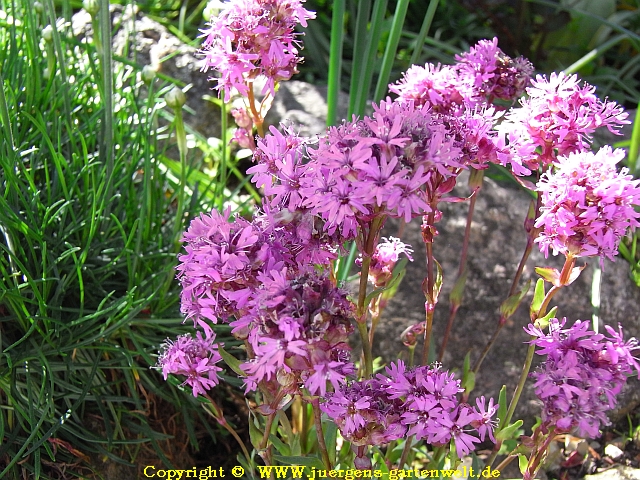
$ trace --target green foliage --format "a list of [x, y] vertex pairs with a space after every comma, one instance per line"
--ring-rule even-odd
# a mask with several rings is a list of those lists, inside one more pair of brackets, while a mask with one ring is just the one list
[[[173, 127], [162, 118], [171, 118], [162, 100], [171, 85], [143, 84], [139, 66], [110, 59], [110, 48], [100, 49], [110, 38], [110, 23], [102, 10], [96, 19], [104, 37], [85, 43], [72, 35], [68, 25], [59, 22], [44, 39], [43, 28], [55, 19], [52, 0], [46, 1], [42, 12], [31, 8], [31, 0], [0, 1], [0, 9], [7, 13], [0, 34], [0, 119], [0, 406], [0, 477], [50, 478], [72, 463], [85, 470], [95, 457], [132, 466], [143, 445], [167, 466], [171, 465], [162, 443], [169, 436], [153, 429], [149, 419], [150, 404], [169, 403], [196, 447], [196, 425], [204, 425], [212, 436], [216, 435], [191, 393], [166, 384], [160, 374], [148, 368], [155, 364], [158, 347], [165, 339], [192, 330], [178, 318], [178, 284], [174, 278], [181, 233], [190, 218], [212, 204], [212, 189], [239, 204], [214, 182], [198, 185], [197, 164], [186, 173], [167, 158], [169, 142], [160, 142], [160, 135], [171, 137]], [[177, 189], [176, 177], [188, 180]], [[177, 217], [180, 204], [188, 214]]]

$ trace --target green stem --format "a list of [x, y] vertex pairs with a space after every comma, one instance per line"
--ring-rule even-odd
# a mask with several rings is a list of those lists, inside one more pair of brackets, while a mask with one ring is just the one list
[[[512, 418], [529, 373], [535, 349], [535, 345], [530, 343], [525, 361], [517, 387], [508, 409], [506, 417], [500, 424], [501, 428], [507, 427]], [[560, 286], [553, 286], [545, 296], [539, 310], [536, 313], [532, 323], [545, 316], [547, 308], [551, 300], [555, 295], [566, 283], [575, 264], [575, 257], [569, 254], [566, 258], [561, 274]], [[534, 341], [536, 336], [530, 336], [530, 342]]]
[[365, 59], [364, 67], [359, 75], [358, 89], [354, 92], [349, 93], [356, 96], [352, 113], [359, 115], [363, 115], [370, 90], [376, 59], [378, 42], [381, 36], [387, 4], [387, 0], [376, 0], [374, 6], [368, 34], [368, 41], [363, 56]]
[[[470, 241], [471, 226], [473, 219], [475, 204], [480, 189], [483, 176], [483, 172], [478, 170], [472, 170], [471, 174], [475, 183], [480, 182], [470, 198], [461, 254], [460, 258], [458, 274], [456, 278], [455, 285], [457, 285], [461, 278], [466, 275], [468, 250]], [[464, 285], [459, 294], [459, 298], [455, 298], [450, 294], [450, 313], [444, 334], [442, 340], [441, 346], [438, 357], [438, 361], [442, 362], [455, 317], [460, 306], [464, 290]]]
[[424, 43], [437, 9], [440, 0], [430, 0], [430, 2], [420, 31], [416, 39], [416, 45], [414, 49], [410, 60], [410, 64], [412, 65], [416, 64], [420, 55]]
[[[358, 89], [358, 85], [361, 80], [362, 75], [357, 75], [356, 72], [362, 72], [366, 66], [364, 63], [366, 60], [366, 50], [369, 46], [366, 41], [372, 41], [368, 38], [367, 31], [367, 24], [371, 11], [371, 0], [359, 0], [358, 5], [356, 23], [356, 27], [354, 35], [354, 42], [353, 59], [349, 95], [349, 107], [347, 117], [349, 120], [355, 111], [356, 100]], [[363, 112], [357, 112], [360, 114]]]
[[186, 134], [182, 112], [182, 107], [174, 108], [175, 116], [176, 139], [179, 152], [181, 169], [180, 176], [180, 183], [178, 187], [176, 218], [174, 225], [174, 239], [179, 239], [179, 232], [182, 231], [184, 222], [184, 211], [185, 191], [187, 180], [187, 164], [186, 160], [187, 156], [187, 141]]
[[409, 0], [399, 0], [397, 5], [382, 62], [381, 70], [376, 87], [373, 100], [376, 102], [382, 99], [387, 91], [390, 75], [395, 58], [400, 37], [402, 32], [407, 10], [409, 4]]
[[250, 465], [251, 457], [246, 446], [235, 430], [229, 425], [224, 416], [222, 410], [212, 398], [207, 394], [204, 395], [210, 403], [210, 411], [219, 424], [229, 432], [234, 438], [240, 447], [248, 462]]
[[340, 89], [340, 79], [342, 67], [342, 56], [344, 32], [343, 31], [343, 25], [345, 13], [345, 0], [334, 0], [333, 4], [330, 51], [330, 57], [328, 77], [328, 85], [327, 102], [328, 106], [327, 119], [327, 126], [335, 125], [337, 117], [337, 111]]

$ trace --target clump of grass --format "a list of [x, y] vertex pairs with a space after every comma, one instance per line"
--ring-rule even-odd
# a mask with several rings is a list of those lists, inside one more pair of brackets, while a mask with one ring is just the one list
[[[205, 425], [212, 437], [218, 436], [192, 395], [175, 386], [168, 388], [161, 375], [150, 369], [161, 341], [189, 330], [177, 313], [178, 289], [174, 270], [182, 232], [190, 217], [213, 206], [214, 192], [239, 205], [218, 180], [202, 182], [196, 165], [175, 174], [194, 159], [174, 163], [164, 156], [169, 143], [159, 140], [158, 115], [172, 117], [162, 101], [171, 84], [143, 84], [138, 66], [112, 59], [109, 49], [75, 40], [64, 21], [56, 23], [53, 0], [33, 8], [31, 0], [0, 1], [2, 28], [0, 32], [0, 183], [0, 478], [33, 475], [37, 478], [76, 476], [91, 470], [92, 457], [134, 467], [141, 449], [151, 450], [168, 467], [173, 461], [163, 442], [169, 435], [154, 430], [148, 417], [154, 403], [163, 402], [179, 415], [192, 445], [197, 446], [196, 425]], [[101, 2], [103, 9], [95, 14], [100, 26], [102, 46], [111, 41], [108, 2]], [[163, 134], [173, 138], [172, 125]]]

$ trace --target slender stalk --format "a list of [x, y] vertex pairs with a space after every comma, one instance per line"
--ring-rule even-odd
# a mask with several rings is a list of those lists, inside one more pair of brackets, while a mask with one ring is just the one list
[[399, 462], [398, 467], [402, 469], [407, 462], [408, 457], [410, 452], [414, 437], [413, 434], [406, 439], [406, 442], [401, 455]]
[[[524, 268], [532, 250], [534, 242], [532, 238], [528, 238], [526, 247], [524, 251], [521, 259], [513, 279], [509, 293], [506, 298], [508, 298], [514, 294], [517, 288], [518, 284], [523, 272]], [[473, 373], [478, 373], [479, 370], [485, 358], [495, 343], [499, 334], [506, 322], [501, 319], [498, 323], [490, 339], [485, 346], [482, 352], [476, 362], [473, 368]]]
[[[504, 420], [501, 420], [500, 427], [505, 427], [509, 425], [520, 397], [529, 373], [535, 349], [535, 345], [530, 343], [525, 361], [517, 387]], [[560, 277], [559, 286], [553, 286], [546, 295], [538, 311], [535, 315], [535, 320], [542, 318], [546, 315], [546, 311], [551, 300], [562, 287], [566, 285], [575, 264], [575, 257], [569, 255], [566, 259]], [[536, 336], [530, 336], [530, 342], [535, 340]]]
[[397, 5], [382, 62], [381, 70], [376, 87], [373, 100], [377, 102], [382, 99], [387, 91], [390, 75], [395, 58], [400, 37], [402, 32], [407, 10], [409, 4], [409, 0], [399, 0]]
[[523, 476], [523, 480], [528, 480], [534, 478], [540, 466], [540, 464], [551, 442], [555, 437], [552, 426], [543, 443], [537, 447], [536, 452], [529, 460], [526, 471], [525, 471]]
[[314, 397], [311, 401], [314, 417], [314, 423], [315, 423], [319, 446], [324, 466], [328, 470], [332, 470], [331, 462], [328, 453], [327, 447], [325, 442], [324, 435], [322, 427], [321, 416], [318, 397]]
[[431, 24], [436, 12], [440, 0], [430, 0], [429, 6], [422, 24], [421, 29], [416, 39], [416, 45], [414, 49], [410, 60], [410, 64], [416, 64], [421, 53], [424, 42], [430, 28]]
[[340, 79], [342, 67], [343, 39], [344, 38], [343, 25], [345, 13], [345, 0], [334, 0], [333, 5], [330, 50], [330, 54], [328, 78], [328, 83], [327, 104], [328, 108], [327, 115], [327, 126], [335, 125], [337, 118], [337, 111], [340, 88]]
[[[537, 236], [537, 231], [534, 226], [536, 220], [539, 214], [541, 203], [541, 198], [539, 195], [534, 206], [533, 203], [525, 220], [525, 229], [527, 232], [527, 242], [517, 269], [514, 276], [507, 298], [515, 294], [527, 261], [531, 253], [534, 244], [534, 240]], [[507, 318], [501, 317], [490, 339], [484, 348], [480, 356], [473, 367], [473, 372], [477, 374], [481, 366], [483, 361], [490, 350], [493, 346], [501, 330], [506, 323]]]
[[[466, 275], [467, 265], [467, 258], [470, 239], [471, 228], [478, 191], [482, 187], [478, 186], [471, 197], [469, 202], [468, 211], [464, 235], [457, 278], [456, 277], [456, 284]], [[449, 316], [445, 331], [443, 336], [438, 358], [439, 361], [442, 361], [454, 321], [461, 303], [464, 287], [459, 294], [459, 298], [454, 298], [453, 291], [450, 297], [450, 309]], [[473, 170], [471, 175], [480, 176], [480, 183], [483, 174], [477, 170]]]
[[363, 114], [369, 94], [374, 71], [374, 67], [376, 63], [377, 46], [381, 36], [387, 4], [387, 0], [375, 0], [368, 35], [368, 40], [363, 56], [366, 60], [364, 64], [364, 70], [359, 74], [358, 87], [356, 92], [349, 92], [356, 96], [352, 113], [359, 115]]
[[257, 130], [258, 135], [262, 138], [264, 137], [264, 129], [263, 124], [264, 120], [261, 113], [256, 108], [256, 102], [253, 90], [253, 81], [247, 81], [248, 92], [247, 96], [248, 104], [252, 117], [253, 122]]
[[216, 421], [232, 435], [240, 447], [248, 462], [250, 463], [251, 457], [246, 446], [235, 430], [228, 424], [222, 410], [212, 398], [208, 394], [204, 394], [204, 395], [210, 403], [211, 410], [210, 410]]
[[[364, 373], [366, 378], [370, 377], [373, 372], [373, 361], [367, 325], [367, 305], [365, 305], [367, 290], [368, 275], [372, 256], [376, 243], [377, 238], [384, 221], [384, 216], [377, 216], [371, 222], [368, 234], [365, 241], [362, 259], [356, 316], [356, 322], [359, 334], [363, 345], [364, 365]], [[362, 231], [364, 236], [364, 228]]]
[[[433, 317], [435, 306], [433, 303], [434, 285], [434, 269], [433, 244], [430, 242], [425, 243], [427, 267], [426, 290], [424, 288], [424, 281], [423, 284], [423, 290], [426, 296], [425, 307], [425, 313], [426, 317], [424, 341], [421, 363], [422, 365], [426, 365], [428, 361], [432, 329]], [[433, 212], [429, 216], [429, 224], [431, 224], [433, 220]]]

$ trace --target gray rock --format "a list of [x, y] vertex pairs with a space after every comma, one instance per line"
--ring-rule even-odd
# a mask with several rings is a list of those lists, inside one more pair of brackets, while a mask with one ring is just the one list
[[616, 465], [610, 469], [590, 475], [585, 475], [584, 480], [640, 480], [640, 471], [639, 469], [623, 465]]

